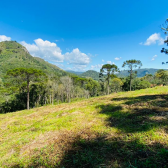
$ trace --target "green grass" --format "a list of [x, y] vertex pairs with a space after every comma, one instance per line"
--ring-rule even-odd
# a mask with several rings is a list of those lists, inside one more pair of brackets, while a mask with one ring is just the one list
[[14, 168], [19, 167], [54, 167], [67, 168], [71, 167], [78, 168], [88, 167], [86, 168], [94, 167], [135, 168], [147, 167], [151, 168], [168, 167], [168, 86], [128, 92], [122, 92], [100, 97], [77, 101], [69, 104], [65, 103], [54, 106], [46, 106], [29, 110], [25, 110], [12, 113], [0, 114], [0, 167], [10, 167]]

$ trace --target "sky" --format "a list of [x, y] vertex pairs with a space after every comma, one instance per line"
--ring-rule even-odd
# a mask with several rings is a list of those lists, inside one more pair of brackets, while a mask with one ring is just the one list
[[165, 36], [160, 27], [168, 17], [168, 12], [167, 8], [168, 4], [167, 0], [160, 1], [156, 0], [104, 0], [42, 0], [9, 0], [0, 2], [0, 41], [16, 41], [25, 46], [32, 56], [39, 57], [65, 70], [81, 71], [93, 70], [100, 71], [101, 66], [104, 64], [116, 64], [120, 70], [123, 70], [122, 65], [124, 61], [132, 59], [140, 60], [143, 65], [141, 68], [149, 68], [166, 69], [168, 68], [168, 64], [162, 64], [162, 62], [168, 62], [168, 55], [160, 52], [163, 47], [167, 48], [165, 43], [164, 45]]

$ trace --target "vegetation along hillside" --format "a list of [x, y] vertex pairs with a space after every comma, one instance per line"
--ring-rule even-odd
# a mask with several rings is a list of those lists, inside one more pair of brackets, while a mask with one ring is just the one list
[[3, 41], [5, 42], [0, 42], [0, 78], [3, 78], [7, 71], [11, 69], [23, 67], [26, 68], [33, 68], [41, 70], [47, 74], [52, 75], [50, 74], [55, 74], [60, 76], [69, 74], [56, 66], [47, 62], [42, 59], [36, 57], [32, 57], [27, 50], [27, 49], [20, 44], [14, 41]]
[[[25, 47], [14, 41], [5, 41], [0, 43], [0, 113], [12, 112], [25, 109], [27, 103], [27, 109], [29, 103], [31, 108], [38, 107], [43, 105], [52, 104], [57, 104], [63, 102], [70, 102], [72, 98], [72, 100], [97, 96], [103, 93], [101, 90], [100, 84], [92, 79], [88, 79], [80, 77], [74, 74], [66, 72], [54, 65], [47, 62], [40, 58], [31, 56]], [[38, 78], [36, 77], [43, 73], [42, 72], [45, 74]], [[29, 76], [25, 77], [29, 74]]]
[[14, 113], [0, 114], [0, 167], [4, 168], [7, 167], [29, 167], [33, 168], [38, 167], [54, 167], [67, 168], [71, 167], [78, 168], [115, 167], [113, 168], [128, 168], [132, 167], [141, 168], [159, 168], [168, 167], [168, 86], [158, 87], [129, 92], [114, 93], [110, 95], [87, 99], [67, 104], [51, 105], [29, 110], [19, 111]]
[[90, 77], [95, 80], [99, 80], [99, 72], [93, 70], [89, 70], [81, 74], [80, 75], [80, 76], [85, 77]]

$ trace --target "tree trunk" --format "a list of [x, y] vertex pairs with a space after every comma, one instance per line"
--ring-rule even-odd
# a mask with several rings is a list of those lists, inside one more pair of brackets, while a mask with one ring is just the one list
[[131, 86], [132, 82], [131, 84], [132, 80], [132, 68], [131, 66], [130, 77], [130, 92], [131, 90]]
[[52, 92], [52, 106], [54, 103], [54, 94]]
[[51, 103], [51, 93], [50, 95], [50, 105]]
[[27, 110], [29, 110], [29, 77], [27, 77]]
[[108, 93], [107, 93], [109, 96], [109, 80], [108, 78], [107, 90]]
[[71, 101], [71, 94], [69, 92], [69, 104]]
[[45, 104], [46, 106], [46, 95], [44, 98]]

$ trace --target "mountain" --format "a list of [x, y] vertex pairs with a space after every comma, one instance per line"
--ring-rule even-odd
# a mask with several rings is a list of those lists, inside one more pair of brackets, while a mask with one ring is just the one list
[[75, 71], [67, 70], [67, 72], [77, 75], [81, 77], [87, 78], [91, 78], [97, 80], [99, 79], [99, 72], [93, 70], [89, 70], [85, 72], [79, 72]]
[[96, 80], [100, 79], [99, 78], [99, 72], [93, 70], [89, 70], [79, 75], [82, 77], [90, 77]]
[[[156, 72], [157, 71], [160, 69], [147, 68], [143, 68], [145, 69], [139, 69], [135, 70], [137, 71], [137, 77], [142, 77], [146, 75], [146, 74], [150, 74], [154, 75]], [[128, 70], [123, 70], [125, 71], [120, 71], [119, 75], [118, 73], [117, 76], [120, 77], [125, 77], [129, 75]]]
[[[93, 70], [89, 70], [85, 72], [84, 72], [66, 71], [74, 74], [75, 74], [79, 76], [87, 78], [89, 77], [94, 79], [97, 80], [99, 79], [99, 72]], [[139, 69], [135, 70], [137, 71], [137, 77], [142, 77], [146, 75], [146, 74], [150, 74], [154, 75], [159, 69], [149, 68], [145, 68], [143, 69]], [[119, 77], [125, 77], [129, 76], [128, 70], [123, 70], [121, 71], [117, 74], [115, 74]]]
[[79, 76], [84, 72], [80, 72], [69, 70], [65, 71], [67, 72], [78, 75]]
[[5, 75], [8, 70], [21, 67], [29, 68], [33, 68], [41, 70], [47, 74], [49, 75], [54, 74], [60, 76], [64, 75], [68, 75], [69, 73], [64, 71], [55, 65], [49, 63], [40, 58], [31, 56], [25, 47], [15, 41], [3, 41], [5, 42], [0, 42], [0, 77], [1, 79], [3, 75]]

